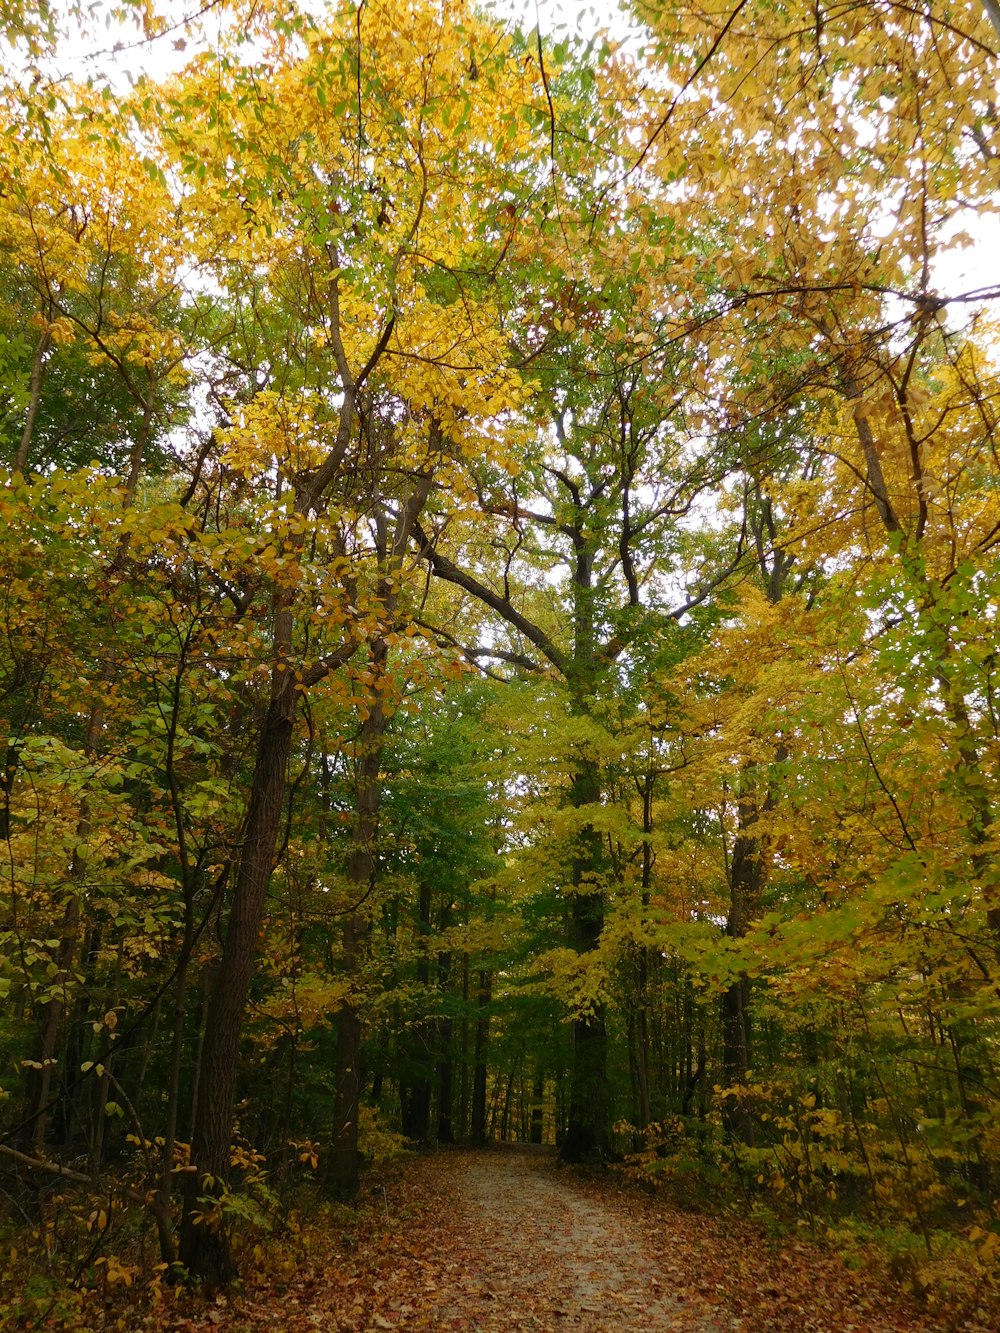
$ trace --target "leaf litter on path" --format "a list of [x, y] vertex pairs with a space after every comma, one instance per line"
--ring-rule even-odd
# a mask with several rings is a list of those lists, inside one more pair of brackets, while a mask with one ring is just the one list
[[834, 1254], [800, 1241], [771, 1245], [751, 1223], [683, 1212], [622, 1183], [611, 1173], [582, 1173], [558, 1166], [550, 1152], [499, 1148], [479, 1151], [447, 1151], [407, 1161], [379, 1187], [376, 1202], [348, 1230], [333, 1228], [328, 1236], [312, 1235], [309, 1256], [278, 1291], [267, 1274], [248, 1278], [245, 1293], [225, 1305], [157, 1324], [159, 1328], [237, 1333], [365, 1333], [395, 1329], [466, 1333], [775, 1333], [954, 1333], [908, 1306], [868, 1275], [849, 1271]]

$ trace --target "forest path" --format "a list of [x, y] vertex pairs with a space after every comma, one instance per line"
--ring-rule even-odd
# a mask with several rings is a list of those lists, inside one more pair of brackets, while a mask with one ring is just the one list
[[632, 1330], [638, 1333], [672, 1330], [709, 1333], [740, 1326], [723, 1313], [708, 1314], [700, 1301], [694, 1306], [650, 1249], [650, 1239], [636, 1219], [602, 1199], [574, 1187], [568, 1171], [557, 1172], [549, 1155], [502, 1150], [456, 1159], [455, 1196], [465, 1253], [451, 1261], [438, 1314], [444, 1327], [483, 1330]]
[[558, 1165], [550, 1149], [495, 1148], [481, 1151], [446, 1151], [407, 1160], [367, 1187], [367, 1204], [356, 1212], [340, 1208], [303, 1218], [297, 1242], [289, 1244], [284, 1262], [252, 1276], [241, 1296], [219, 1296], [209, 1309], [175, 1308], [176, 1322], [160, 1314], [143, 1321], [146, 1328], [237, 1333], [374, 1333], [390, 1329], [463, 1333], [765, 1333], [954, 1333], [990, 1325], [930, 1318], [904, 1303], [859, 1257], [851, 1270], [835, 1254], [794, 1237], [770, 1242], [753, 1222], [680, 1210], [608, 1172], [580, 1172]]

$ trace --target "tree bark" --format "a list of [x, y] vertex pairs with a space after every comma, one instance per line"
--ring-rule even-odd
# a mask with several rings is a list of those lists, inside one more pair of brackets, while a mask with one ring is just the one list
[[23, 475], [27, 467], [36, 422], [41, 400], [46, 356], [51, 345], [52, 337], [49, 329], [45, 328], [40, 337], [33, 357], [29, 385], [29, 398], [23, 430], [14, 462], [14, 471]]
[[474, 1145], [483, 1145], [487, 1140], [486, 1124], [487, 1118], [488, 1055], [490, 1020], [489, 1006], [492, 998], [492, 977], [490, 971], [480, 970], [478, 978], [477, 1015], [475, 1032], [471, 1124], [471, 1140]]
[[469, 956], [467, 952], [462, 953], [462, 1002], [459, 1043], [460, 1072], [459, 1076], [458, 1115], [459, 1132], [463, 1141], [468, 1141], [471, 1134], [470, 1110], [471, 1102], [470, 1057], [470, 977]]
[[[327, 1188], [333, 1197], [344, 1200], [354, 1198], [360, 1182], [359, 1123], [361, 1084], [360, 1064], [363, 1029], [359, 996], [352, 992], [358, 987], [367, 947], [369, 927], [363, 904], [375, 886], [377, 867], [375, 851], [380, 795], [379, 774], [386, 721], [377, 692], [361, 729], [355, 773], [356, 806], [352, 848], [347, 867], [347, 881], [357, 896], [355, 909], [346, 917], [342, 938], [342, 966], [352, 989], [337, 1017], [338, 1044], [334, 1084], [333, 1128], [325, 1173]], [[381, 638], [372, 647], [371, 668], [377, 679], [384, 673], [389, 647]]]
[[[453, 1092], [453, 1022], [451, 1017], [446, 1015], [439, 1019], [437, 1027], [438, 1060], [437, 1069], [437, 1142], [451, 1145], [455, 1140], [452, 1112]], [[440, 953], [438, 957], [438, 986], [441, 997], [446, 1003], [452, 962], [450, 953]]]
[[242, 851], [225, 939], [206, 1016], [192, 1146], [192, 1170], [186, 1191], [180, 1243], [180, 1260], [193, 1275], [227, 1285], [236, 1274], [221, 1204], [229, 1173], [234, 1089], [244, 1011], [258, 946], [280, 823], [296, 702], [294, 674], [283, 659], [278, 661], [273, 672], [271, 698], [258, 745]]
[[530, 1115], [530, 1121], [529, 1142], [539, 1145], [543, 1143], [544, 1118], [544, 1096], [545, 1082], [544, 1069], [540, 1064], [536, 1068], [532, 1088], [532, 1099]]
[[[410, 1088], [408, 1124], [403, 1127], [408, 1136], [422, 1143], [429, 1142], [430, 1131], [432, 1048], [435, 1035], [434, 1026], [425, 1015], [411, 1030], [409, 1043], [414, 1072]], [[423, 1004], [428, 1004], [430, 999], [430, 959], [428, 951], [431, 928], [431, 889], [429, 884], [422, 880], [418, 893], [417, 934], [420, 947], [416, 967], [416, 982]]]
[[[89, 803], [85, 795], [81, 801], [74, 848], [70, 866], [70, 894], [65, 905], [52, 986], [62, 990], [37, 1008], [39, 1023], [36, 1046], [31, 1064], [26, 1068], [25, 1099], [21, 1146], [30, 1153], [40, 1155], [46, 1136], [52, 1078], [60, 1032], [66, 1009], [66, 1000], [80, 933], [82, 917], [81, 898], [87, 865], [80, 852], [92, 830]], [[84, 755], [89, 760], [96, 756], [105, 723], [104, 704], [98, 703], [91, 708], [84, 746]]]
[[[610, 1153], [610, 1093], [607, 1075], [607, 1038], [605, 1005], [596, 1002], [589, 1012], [572, 1021], [573, 1056], [568, 1123], [561, 1153], [563, 1161], [580, 1162], [596, 1156], [605, 1157]], [[579, 954], [597, 949], [604, 923], [604, 899], [601, 893], [584, 894], [578, 891], [574, 896], [571, 913], [571, 944]]]
[[[328, 1192], [336, 1199], [351, 1200], [358, 1191], [360, 1179], [359, 1120], [361, 1088], [361, 1052], [363, 1029], [360, 1008], [356, 1002], [348, 1001], [339, 1012], [337, 1019], [337, 1051], [334, 1081], [334, 1110], [333, 1127], [325, 1174]], [[356, 976], [363, 962], [367, 940], [367, 921], [353, 913], [345, 924], [343, 932], [343, 966], [349, 976]]]
[[[734, 939], [744, 938], [757, 909], [767, 876], [767, 857], [764, 843], [757, 827], [759, 812], [750, 791], [744, 791], [738, 801], [738, 831], [734, 842], [730, 870], [730, 911], [727, 919], [726, 935]], [[723, 1076], [727, 1086], [745, 1085], [751, 1064], [751, 999], [750, 982], [746, 975], [739, 975], [727, 988], [721, 997], [720, 1014], [723, 1032]], [[729, 1098], [724, 1109], [724, 1120], [729, 1133], [748, 1146], [752, 1146], [756, 1138], [756, 1120], [742, 1102]], [[749, 763], [744, 770], [743, 780], [750, 785], [755, 766]], [[773, 794], [769, 791], [763, 803], [764, 812], [773, 807]]]
[[[586, 1010], [572, 1020], [572, 1065], [568, 1122], [560, 1156], [567, 1162], [580, 1162], [593, 1157], [607, 1157], [611, 1151], [610, 1091], [607, 1073], [607, 1043], [606, 1010], [603, 1002], [593, 1001]], [[573, 887], [569, 917], [569, 945], [580, 955], [596, 952], [600, 942], [605, 918], [605, 899], [603, 889], [595, 883], [601, 860], [601, 839], [593, 826], [586, 826], [580, 831], [571, 869]], [[600, 780], [595, 765], [583, 763], [574, 776], [570, 798], [574, 809], [583, 810], [596, 804], [600, 796]]]
[[[343, 967], [355, 989], [368, 945], [368, 914], [360, 909], [374, 888], [377, 869], [375, 846], [381, 790], [379, 778], [383, 743], [388, 722], [380, 689], [388, 663], [389, 645], [381, 635], [371, 642], [370, 663], [374, 684], [367, 718], [362, 723], [356, 772], [356, 809], [352, 851], [349, 859], [347, 878], [358, 894], [357, 907], [346, 920], [343, 938]], [[360, 1164], [358, 1141], [361, 1084], [360, 1064], [363, 1029], [359, 995], [349, 994], [338, 1019], [337, 1067], [335, 1073], [333, 1130], [325, 1174], [329, 1190], [336, 1198], [352, 1198], [358, 1189]], [[384, 515], [378, 519], [378, 553], [383, 566], [376, 590], [387, 622], [396, 612], [403, 562], [413, 529], [430, 492], [432, 477], [429, 471], [418, 476], [399, 511], [390, 540]], [[441, 439], [440, 425], [431, 422], [431, 446], [438, 447]]]

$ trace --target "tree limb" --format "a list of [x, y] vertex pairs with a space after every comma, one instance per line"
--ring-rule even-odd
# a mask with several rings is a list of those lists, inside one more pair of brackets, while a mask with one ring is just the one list
[[492, 609], [527, 638], [559, 672], [565, 675], [567, 668], [566, 657], [539, 627], [520, 613], [507, 598], [503, 597], [471, 574], [461, 569], [452, 561], [437, 550], [434, 543], [418, 522], [414, 522], [412, 530], [422, 557], [427, 560], [434, 575], [463, 589]]

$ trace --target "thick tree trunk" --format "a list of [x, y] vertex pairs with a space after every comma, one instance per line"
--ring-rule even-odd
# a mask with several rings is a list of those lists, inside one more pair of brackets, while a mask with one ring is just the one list
[[[605, 1006], [597, 1002], [586, 1015], [574, 1019], [572, 1025], [573, 1053], [568, 1124], [561, 1154], [565, 1161], [578, 1162], [595, 1157], [604, 1157], [610, 1154], [610, 1094], [607, 1075], [607, 1039]], [[597, 949], [604, 922], [604, 899], [602, 894], [577, 892], [572, 902], [571, 925], [571, 943], [579, 954]]]
[[[769, 868], [766, 833], [759, 830], [759, 818], [773, 809], [776, 799], [770, 785], [764, 788], [762, 801], [758, 801], [756, 787], [756, 762], [748, 762], [743, 769], [737, 804], [737, 827], [729, 870], [730, 907], [725, 932], [732, 940], [744, 938], [758, 909]], [[720, 1014], [723, 1036], [723, 1081], [730, 1087], [745, 1086], [752, 1063], [751, 984], [746, 975], [735, 978], [721, 997]], [[777, 532], [770, 500], [761, 496], [759, 513], [751, 524], [756, 543], [760, 573], [770, 603], [777, 605], [781, 600], [786, 579], [794, 562], [794, 556], [785, 554], [777, 540]], [[726, 1098], [722, 1115], [728, 1132], [739, 1141], [751, 1147], [757, 1139], [757, 1119], [742, 1099]], [[866, 455], [873, 453], [872, 487], [881, 513], [888, 502], [874, 450], [866, 447]], [[867, 422], [857, 418], [858, 429], [871, 443]], [[780, 742], [775, 756], [780, 763], [787, 755]]]
[[[596, 1000], [586, 1012], [572, 1021], [572, 1065], [568, 1122], [560, 1156], [567, 1162], [580, 1162], [589, 1158], [610, 1156], [611, 1150], [610, 1090], [607, 1073], [607, 1038], [605, 1005]], [[569, 944], [580, 955], [596, 952], [600, 942], [605, 916], [605, 900], [603, 892], [594, 882], [602, 857], [600, 837], [589, 825], [580, 831], [572, 868], [573, 895], [570, 903]], [[576, 810], [597, 804], [600, 794], [600, 780], [594, 765], [585, 765], [575, 774], [571, 790], [571, 801]]]
[[607, 1075], [607, 1042], [605, 1013], [602, 1005], [599, 1010], [585, 1019], [575, 1019], [572, 1026], [573, 1042], [573, 1065], [570, 1093], [569, 1117], [561, 1155], [566, 1162], [580, 1162], [597, 1157], [607, 1157], [610, 1152], [610, 1136], [609, 1132], [610, 1102]]
[[[741, 977], [730, 985], [721, 997], [721, 1016], [723, 1035], [723, 1075], [727, 1086], [737, 1087], [746, 1085], [750, 1061], [750, 1027], [751, 1021], [749, 983], [745, 977]], [[747, 1146], [753, 1146], [756, 1138], [755, 1119], [746, 1107], [732, 1098], [727, 1098], [724, 1109], [724, 1122], [729, 1133]]]
[[[374, 681], [368, 715], [362, 723], [355, 774], [356, 796], [354, 843], [348, 865], [348, 880], [357, 892], [357, 905], [359, 909], [375, 887], [377, 867], [375, 848], [381, 790], [379, 777], [383, 744], [388, 721], [382, 705], [382, 686], [389, 655], [389, 644], [379, 636], [371, 643], [370, 666]], [[358, 1191], [360, 1162], [358, 1142], [361, 1085], [360, 1066], [363, 1026], [359, 998], [350, 993], [338, 1020], [338, 1045], [334, 1092], [333, 1134], [325, 1174], [329, 1190], [338, 1198], [350, 1198]], [[397, 606], [403, 562], [413, 528], [430, 492], [432, 474], [419, 475], [399, 512], [390, 538], [384, 514], [377, 521], [379, 557], [383, 564], [377, 592], [387, 619], [393, 615]], [[367, 913], [357, 910], [349, 914], [343, 937], [345, 972], [353, 984], [359, 977], [367, 947], [369, 926]], [[432, 441], [440, 442], [440, 426], [432, 422]]]
[[[587, 1011], [572, 1020], [573, 1056], [568, 1123], [561, 1153], [565, 1161], [580, 1162], [587, 1158], [611, 1155], [611, 1110], [607, 1066], [606, 1006], [595, 1000]], [[574, 715], [588, 717], [599, 674], [596, 647], [593, 556], [581, 517], [574, 531], [573, 611], [574, 629], [573, 659], [567, 676]], [[603, 859], [601, 836], [589, 823], [578, 831], [571, 867], [572, 898], [570, 907], [569, 946], [581, 955], [595, 952], [599, 946], [605, 918], [605, 894], [598, 880]], [[601, 795], [601, 776], [595, 760], [583, 760], [572, 777], [570, 803], [576, 811], [598, 806]]]
[[[558, 525], [573, 545], [572, 592], [573, 646], [565, 654], [541, 628], [524, 616], [514, 603], [450, 560], [416, 527], [421, 549], [436, 576], [462, 587], [501, 615], [560, 672], [568, 685], [572, 715], [587, 718], [601, 686], [601, 673], [621, 650], [608, 651], [610, 645], [598, 646], [594, 567], [593, 500], [604, 491], [604, 480], [589, 495], [576, 479], [556, 470], [565, 493], [567, 518]], [[570, 1161], [596, 1153], [606, 1155], [611, 1149], [611, 1104], [607, 1070], [606, 1020], [603, 1006], [596, 1002], [588, 1012], [573, 1021], [573, 1070], [567, 1129], [562, 1152]], [[602, 858], [601, 838], [593, 827], [580, 829], [570, 879], [576, 901], [570, 910], [570, 944], [581, 952], [595, 951], [600, 939], [604, 914], [603, 890], [598, 881]], [[572, 777], [571, 803], [577, 810], [600, 801], [600, 775], [595, 762], [583, 761]], [[486, 1124], [477, 1117], [474, 1095], [472, 1134], [474, 1143]], [[622, 537], [622, 559], [631, 569], [627, 534]], [[556, 430], [561, 436], [566, 422], [561, 414], [556, 416]], [[638, 584], [632, 578], [633, 605], [638, 606]]]
[[226, 1285], [236, 1275], [221, 1203], [229, 1174], [234, 1090], [244, 1012], [257, 950], [280, 824], [296, 700], [293, 673], [281, 662], [275, 668], [271, 700], [259, 741], [241, 855], [225, 939], [206, 1016], [192, 1146], [192, 1170], [186, 1190], [180, 1242], [180, 1261], [196, 1276]]

